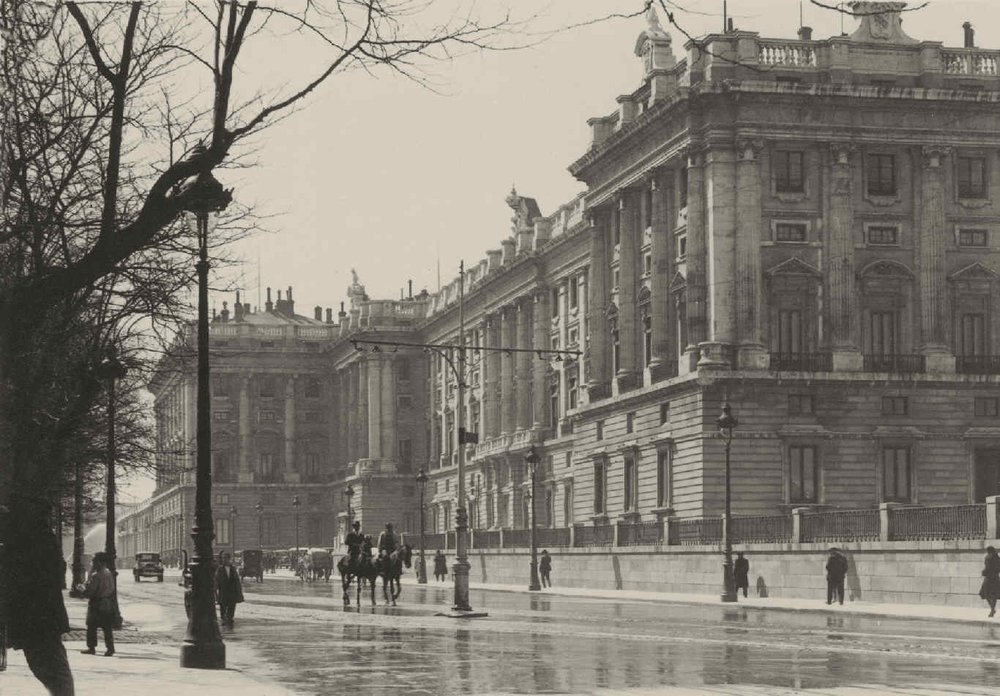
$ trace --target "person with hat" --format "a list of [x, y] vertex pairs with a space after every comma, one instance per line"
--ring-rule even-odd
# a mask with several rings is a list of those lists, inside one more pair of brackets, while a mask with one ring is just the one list
[[360, 521], [354, 521], [352, 525], [352, 530], [347, 533], [345, 540], [345, 544], [347, 547], [350, 558], [350, 562], [354, 565], [357, 561], [365, 538], [361, 531], [361, 525]]
[[843, 606], [844, 600], [844, 582], [848, 569], [848, 561], [836, 547], [829, 549], [829, 556], [826, 564], [827, 578], [827, 604], [831, 605], [834, 599], [839, 600], [839, 604]]
[[117, 619], [117, 611], [115, 579], [109, 568], [111, 560], [105, 552], [98, 552], [93, 556], [92, 563], [93, 570], [85, 586], [81, 583], [77, 588], [89, 600], [86, 618], [86, 640], [87, 648], [81, 653], [92, 655], [96, 653], [97, 639], [97, 628], [102, 629], [106, 651], [104, 655], [111, 658], [115, 653], [113, 632]]
[[994, 546], [988, 546], [986, 549], [987, 554], [985, 558], [984, 569], [982, 572], [983, 580], [980, 590], [979, 595], [982, 599], [986, 600], [990, 608], [989, 618], [995, 615], [997, 601], [1000, 596], [1000, 556]]
[[397, 548], [397, 540], [394, 532], [392, 523], [387, 523], [384, 530], [379, 537], [377, 547], [379, 557], [391, 555]]

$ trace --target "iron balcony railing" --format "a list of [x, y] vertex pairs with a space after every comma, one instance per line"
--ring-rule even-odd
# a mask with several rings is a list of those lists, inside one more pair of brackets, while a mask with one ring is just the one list
[[800, 371], [817, 372], [832, 371], [832, 353], [826, 352], [819, 352], [815, 353], [771, 353], [770, 358], [770, 369], [776, 371]]
[[925, 356], [921, 355], [887, 354], [864, 354], [863, 359], [863, 370], [867, 372], [882, 372], [902, 374], [910, 374], [921, 373], [925, 371]]
[[889, 512], [889, 540], [897, 540], [985, 539], [986, 531], [986, 504], [969, 504], [967, 505], [892, 508]]
[[1000, 356], [958, 356], [956, 360], [956, 368], [958, 373], [986, 375], [991, 374], [1000, 374]]

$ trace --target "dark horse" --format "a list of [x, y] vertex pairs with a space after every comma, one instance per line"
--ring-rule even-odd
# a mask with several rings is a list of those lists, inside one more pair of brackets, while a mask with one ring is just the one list
[[394, 605], [401, 592], [401, 586], [400, 579], [403, 572], [403, 567], [411, 567], [412, 548], [407, 544], [402, 544], [397, 549], [386, 557], [380, 558], [375, 562], [379, 573], [383, 579], [383, 591], [386, 601]]
[[353, 579], [357, 581], [357, 601], [360, 606], [362, 586], [364, 581], [368, 582], [371, 589], [371, 597], [372, 605], [376, 605], [375, 596], [375, 583], [379, 573], [376, 563], [370, 559], [370, 556], [360, 555], [352, 564], [350, 556], [343, 556], [336, 565], [341, 577], [343, 593], [343, 599], [345, 606], [350, 604], [349, 588]]

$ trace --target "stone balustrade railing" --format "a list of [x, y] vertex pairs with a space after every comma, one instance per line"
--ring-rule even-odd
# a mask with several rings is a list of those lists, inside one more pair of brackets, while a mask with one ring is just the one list
[[788, 67], [813, 67], [817, 65], [815, 48], [811, 43], [803, 42], [785, 42], [766, 41], [760, 40], [758, 44], [758, 62], [762, 65]]
[[1000, 76], [1000, 51], [984, 51], [977, 49], [950, 49], [941, 51], [945, 74], [981, 76]]
[[319, 340], [329, 340], [339, 336], [340, 327], [336, 325], [286, 325], [264, 326], [239, 322], [229, 322], [227, 323], [214, 323], [209, 325], [210, 337], [218, 338], [244, 337], [262, 339], [274, 339], [291, 338]]

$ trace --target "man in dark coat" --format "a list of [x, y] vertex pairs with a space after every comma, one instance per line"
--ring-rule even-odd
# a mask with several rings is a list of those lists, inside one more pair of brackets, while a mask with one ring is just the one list
[[749, 562], [744, 556], [744, 552], [737, 552], [737, 557], [734, 563], [734, 570], [735, 588], [738, 594], [739, 590], [743, 589], [743, 595], [746, 599], [748, 595], [749, 579], [748, 581], [749, 567]]
[[345, 540], [345, 545], [347, 546], [350, 559], [352, 564], [356, 563], [361, 552], [361, 549], [364, 542], [364, 536], [361, 531], [361, 523], [355, 520], [352, 525], [352, 530], [347, 533]]
[[220, 619], [223, 624], [233, 625], [235, 609], [236, 604], [244, 601], [241, 582], [238, 572], [231, 562], [230, 553], [222, 552], [220, 556], [220, 565], [216, 573], [216, 583], [217, 601], [219, 605]]
[[843, 606], [844, 600], [844, 582], [848, 569], [848, 563], [846, 558], [841, 554], [837, 548], [830, 548], [829, 555], [826, 565], [827, 577], [827, 605], [831, 604], [835, 598], [839, 600], [839, 604]]

